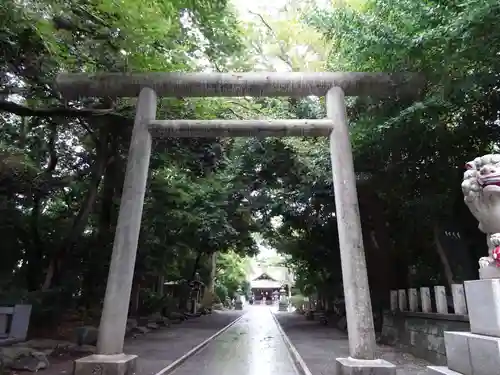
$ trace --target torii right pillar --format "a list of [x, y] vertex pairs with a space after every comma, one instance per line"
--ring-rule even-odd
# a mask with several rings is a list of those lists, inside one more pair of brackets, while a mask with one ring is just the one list
[[340, 87], [333, 87], [326, 94], [327, 117], [333, 121], [333, 129], [330, 135], [330, 150], [339, 240], [344, 292], [348, 330], [349, 350], [349, 357], [336, 359], [337, 375], [396, 375], [396, 366], [382, 359], [375, 359], [376, 344], [366, 262], [364, 251], [360, 217], [355, 178], [352, 150], [349, 134], [344, 92]]

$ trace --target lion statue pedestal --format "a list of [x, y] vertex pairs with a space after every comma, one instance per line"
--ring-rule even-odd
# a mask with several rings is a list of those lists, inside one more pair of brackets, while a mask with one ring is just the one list
[[494, 155], [487, 155], [476, 159], [466, 164], [466, 170], [462, 184], [462, 189], [465, 199], [466, 204], [479, 223], [479, 229], [487, 236], [488, 256], [479, 259], [479, 267], [480, 279], [500, 278], [500, 154]]
[[500, 364], [500, 216], [500, 153], [479, 157], [466, 164], [466, 170], [462, 184], [462, 189], [466, 204], [479, 223], [479, 228], [486, 236], [487, 241], [488, 255], [479, 259], [479, 280], [465, 281], [464, 283], [470, 322], [471, 332], [444, 332], [448, 366], [428, 366], [429, 374], [441, 374], [488, 375], [499, 374]]

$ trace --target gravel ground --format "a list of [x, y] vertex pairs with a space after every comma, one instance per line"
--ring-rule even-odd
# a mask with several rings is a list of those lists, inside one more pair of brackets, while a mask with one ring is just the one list
[[[335, 358], [348, 356], [348, 343], [346, 334], [331, 327], [321, 325], [316, 321], [307, 321], [304, 316], [296, 313], [288, 312], [277, 312], [275, 314], [281, 326], [311, 371], [312, 375], [335, 375]], [[426, 367], [432, 363], [417, 358], [410, 354], [400, 352], [391, 347], [379, 344], [378, 349], [377, 358], [381, 358], [397, 365], [397, 375], [425, 375], [427, 372]]]
[[[152, 375], [158, 372], [170, 364], [196, 346], [245, 313], [245, 311], [236, 311], [215, 311], [210, 315], [202, 316], [198, 318], [190, 319], [180, 324], [175, 324], [168, 328], [161, 328], [142, 336], [132, 339], [126, 339], [124, 351], [127, 354], [135, 354], [139, 356], [137, 366], [138, 366], [136, 375]], [[73, 367], [73, 361], [64, 361], [57, 363], [53, 363], [48, 369], [39, 371], [41, 375], [68, 375], [72, 373]]]

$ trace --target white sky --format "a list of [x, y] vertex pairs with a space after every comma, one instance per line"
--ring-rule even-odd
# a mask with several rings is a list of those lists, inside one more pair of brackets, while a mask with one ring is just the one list
[[[254, 22], [258, 24], [261, 23], [255, 13], [261, 14], [264, 18], [274, 20], [285, 19], [289, 16], [283, 11], [287, 4], [300, 4], [300, 2], [287, 0], [231, 0], [234, 8], [238, 14], [238, 18], [243, 22]], [[282, 72], [286, 72], [290, 71], [290, 67], [278, 57], [267, 56], [267, 60], [266, 63], [271, 63], [274, 67], [273, 71]], [[293, 53], [298, 53], [298, 55], [303, 55], [304, 61], [316, 61], [318, 56], [307, 53], [308, 46], [297, 44]], [[331, 8], [333, 2], [339, 0], [314, 0], [315, 6], [321, 9], [327, 9]]]
[[[248, 11], [258, 12], [265, 11], [262, 13], [268, 16], [284, 6], [287, 2], [287, 0], [232, 0], [232, 3], [236, 9], [240, 12], [241, 19], [246, 20], [252, 18]], [[315, 2], [317, 6], [322, 7], [328, 7], [332, 5], [332, 0], [316, 0]]]
[[252, 18], [252, 15], [248, 13], [248, 11], [259, 12], [265, 11], [266, 17], [271, 13], [275, 12], [286, 4], [287, 0], [250, 0], [252, 1], [244, 0], [231, 0], [236, 9], [240, 14], [241, 20], [247, 20]]
[[[253, 20], [255, 21], [255, 16], [249, 12], [252, 12], [261, 14], [266, 18], [271, 16], [273, 18], [279, 17], [279, 11], [287, 2], [287, 0], [232, 0], [232, 3], [235, 9], [239, 14], [239, 19], [244, 22], [249, 22]], [[288, 66], [284, 62], [277, 58], [272, 60], [276, 71], [280, 72], [284, 72], [288, 71]]]

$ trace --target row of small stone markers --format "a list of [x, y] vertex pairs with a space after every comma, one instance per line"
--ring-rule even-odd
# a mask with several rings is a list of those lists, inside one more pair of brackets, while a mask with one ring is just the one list
[[[433, 311], [431, 300], [431, 288], [427, 287], [403, 289], [395, 290], [391, 290], [390, 296], [391, 312], [401, 311], [430, 313], [449, 314], [448, 303], [445, 286], [434, 286], [434, 290], [436, 311]], [[464, 288], [464, 284], [452, 284], [452, 296], [453, 300], [454, 314], [461, 315], [468, 315], [468, 312]]]

